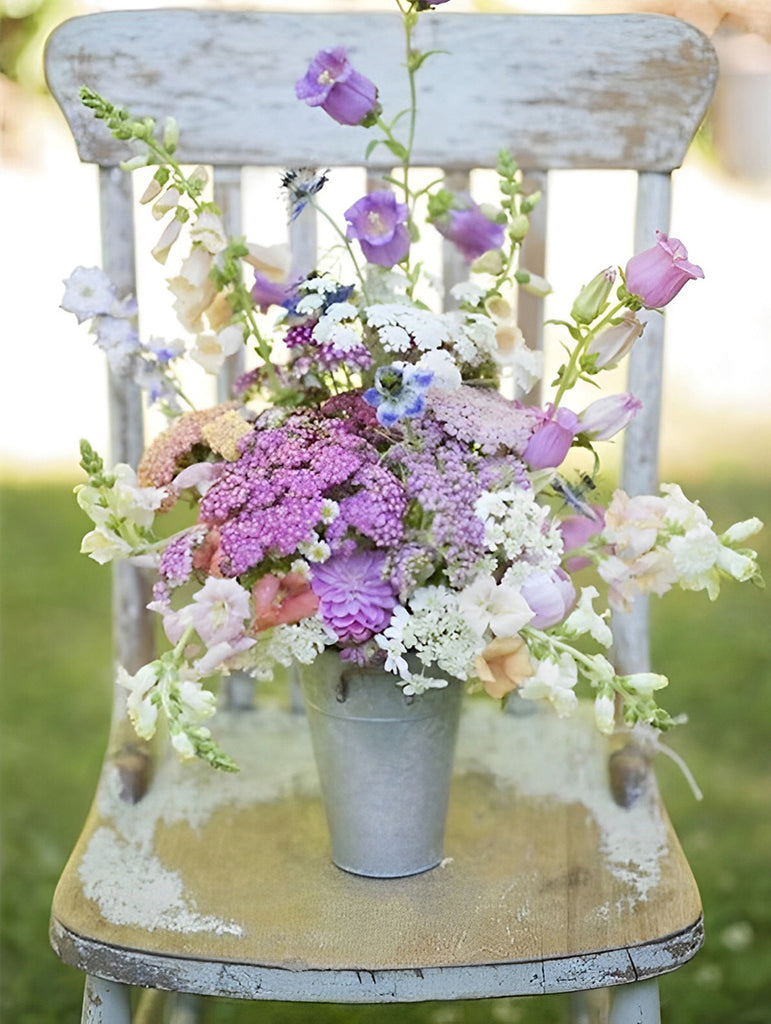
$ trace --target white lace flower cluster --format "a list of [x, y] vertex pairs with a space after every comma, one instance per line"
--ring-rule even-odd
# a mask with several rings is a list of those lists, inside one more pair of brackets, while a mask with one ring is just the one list
[[503, 490], [484, 492], [475, 503], [475, 512], [485, 524], [485, 540], [488, 551], [496, 554], [496, 561], [510, 563], [503, 578], [506, 583], [513, 585], [521, 584], [535, 567], [546, 570], [558, 567], [563, 550], [563, 543], [557, 520], [551, 518], [548, 507], [537, 502], [534, 490], [511, 487]]

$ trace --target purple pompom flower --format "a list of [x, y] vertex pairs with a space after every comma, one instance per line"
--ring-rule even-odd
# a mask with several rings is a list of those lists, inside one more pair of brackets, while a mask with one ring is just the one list
[[320, 50], [312, 60], [304, 77], [296, 82], [295, 89], [297, 98], [303, 100], [310, 106], [319, 106], [337, 122], [346, 125], [360, 125], [378, 111], [377, 88], [370, 80], [355, 70], [347, 59], [345, 48], [338, 47], [331, 50]]
[[688, 261], [688, 252], [680, 240], [668, 237], [662, 231], [656, 231], [657, 241], [656, 245], [632, 257], [627, 264], [625, 271], [625, 282], [627, 291], [641, 302], [644, 307], [651, 309], [658, 309], [668, 304], [689, 280], [705, 277], [700, 267]]
[[505, 234], [503, 225], [491, 220], [475, 202], [468, 197], [456, 197], [455, 201], [462, 204], [459, 208], [452, 208], [432, 222], [438, 231], [456, 246], [469, 264], [490, 250], [499, 249], [503, 245]]
[[370, 262], [389, 268], [405, 258], [409, 250], [410, 238], [406, 223], [408, 216], [408, 208], [405, 204], [398, 202], [394, 193], [389, 190], [381, 190], [367, 194], [345, 211], [344, 216], [348, 223], [347, 238], [358, 240], [366, 259]]
[[312, 588], [319, 598], [319, 613], [324, 623], [334, 631], [340, 643], [362, 643], [384, 629], [388, 624], [397, 601], [391, 585], [382, 577], [386, 554], [376, 551], [360, 551], [349, 555], [339, 554], [312, 568]]
[[375, 375], [375, 385], [364, 393], [363, 398], [369, 405], [375, 407], [378, 421], [383, 426], [390, 427], [403, 417], [412, 417], [421, 415], [425, 408], [425, 394], [433, 379], [433, 372], [429, 370], [422, 370], [410, 364], [393, 363], [389, 365], [379, 367]]

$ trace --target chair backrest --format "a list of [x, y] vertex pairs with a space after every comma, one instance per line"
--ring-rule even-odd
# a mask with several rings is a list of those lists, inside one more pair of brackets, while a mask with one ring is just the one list
[[[123, 292], [135, 292], [133, 201], [130, 177], [116, 166], [129, 155], [77, 99], [83, 83], [137, 115], [175, 116], [182, 132], [177, 158], [183, 163], [214, 165], [214, 195], [230, 232], [238, 235], [241, 222], [241, 167], [259, 165], [282, 167], [364, 165], [374, 174], [385, 169], [382, 146], [363, 162], [363, 133], [342, 128], [295, 100], [294, 83], [318, 49], [345, 44], [352, 62], [378, 83], [385, 109], [395, 112], [406, 105], [403, 82], [394, 80], [393, 70], [404, 58], [400, 18], [387, 13], [294, 14], [199, 10], [144, 10], [93, 14], [67, 21], [52, 34], [45, 59], [48, 82], [71, 127], [81, 159], [99, 165], [104, 268]], [[671, 171], [679, 166], [709, 103], [717, 77], [717, 61], [710, 42], [691, 25], [660, 15], [541, 16], [452, 14], [444, 10], [422, 18], [415, 38], [421, 49], [453, 53], [451, 76], [439, 54], [421, 68], [420, 132], [414, 151], [414, 164], [445, 169], [454, 188], [464, 184], [473, 168], [494, 167], [499, 149], [507, 146], [532, 181], [541, 184], [550, 169], [633, 169], [639, 173], [634, 249], [647, 248], [656, 229], [668, 229]], [[656, 490], [663, 319], [657, 317], [646, 328], [646, 344], [632, 351], [627, 387], [643, 401], [643, 410], [626, 432], [622, 485], [633, 494]], [[133, 670], [151, 657], [152, 631], [145, 614], [146, 594], [139, 575], [124, 565], [116, 576], [116, 655]], [[143, 445], [141, 400], [134, 385], [111, 378], [112, 459], [136, 463]], [[636, 611], [614, 622], [616, 662], [621, 672], [647, 668], [647, 608], [641, 601]], [[523, 264], [534, 273], [545, 272], [546, 201], [537, 206], [523, 252]], [[520, 326], [531, 343], [539, 338], [543, 312], [539, 301], [523, 293], [519, 307]], [[316, 249], [313, 219], [304, 215], [292, 243], [309, 256]], [[443, 264], [447, 284], [458, 278], [458, 262], [448, 253]]]

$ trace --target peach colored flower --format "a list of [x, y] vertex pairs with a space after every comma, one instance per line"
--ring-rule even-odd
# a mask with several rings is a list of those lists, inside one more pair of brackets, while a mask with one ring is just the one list
[[475, 660], [476, 673], [487, 693], [494, 698], [501, 698], [521, 685], [526, 679], [534, 674], [527, 647], [524, 640], [518, 636], [511, 637], [495, 637]]

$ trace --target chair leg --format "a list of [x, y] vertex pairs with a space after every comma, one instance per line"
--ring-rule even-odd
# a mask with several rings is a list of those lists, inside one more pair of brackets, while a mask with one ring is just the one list
[[172, 999], [172, 1007], [169, 1019], [169, 1024], [199, 1024], [202, 1016], [203, 1002], [201, 997], [184, 993], [174, 993]]
[[87, 974], [85, 986], [81, 1024], [131, 1024], [130, 988], [122, 984], [107, 981]]
[[609, 1017], [610, 993], [608, 989], [596, 989], [572, 993], [570, 999], [570, 1018], [571, 1024], [608, 1024]]
[[621, 985], [615, 988], [609, 1024], [661, 1024], [658, 981], [654, 978], [625, 985]]

